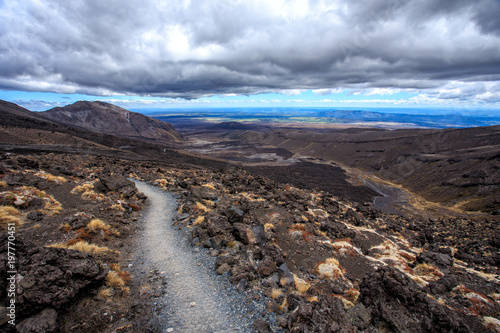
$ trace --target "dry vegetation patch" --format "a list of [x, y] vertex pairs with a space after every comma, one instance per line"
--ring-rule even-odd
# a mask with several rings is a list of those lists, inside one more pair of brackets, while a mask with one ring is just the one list
[[16, 209], [16, 208], [9, 206], [0, 206], [0, 229], [2, 230], [6, 230], [10, 227], [8, 226], [14, 225], [16, 228], [22, 225], [23, 221], [23, 214]]

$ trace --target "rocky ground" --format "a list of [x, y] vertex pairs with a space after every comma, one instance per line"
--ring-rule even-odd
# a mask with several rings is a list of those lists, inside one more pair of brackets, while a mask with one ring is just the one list
[[[493, 332], [500, 330], [500, 236], [498, 220], [443, 219], [429, 220], [381, 214], [368, 205], [358, 205], [335, 197], [325, 192], [280, 184], [237, 168], [210, 170], [200, 167], [145, 161], [132, 161], [95, 156], [46, 153], [32, 155], [4, 154], [0, 155], [0, 220], [2, 225], [16, 224], [16, 260], [17, 278], [16, 329], [21, 332], [155, 332], [161, 329], [155, 313], [154, 301], [164, 293], [165, 287], [159, 272], [152, 271], [133, 276], [129, 263], [135, 250], [134, 241], [141, 229], [140, 215], [146, 199], [127, 178], [141, 179], [178, 195], [178, 208], [175, 225], [186, 231], [194, 248], [206, 248], [215, 259], [214, 271], [233, 282], [241, 293], [259, 293], [264, 295], [267, 311], [274, 313], [281, 328], [290, 332]], [[4, 230], [1, 237], [0, 296], [2, 311], [8, 311], [8, 233]], [[255, 329], [264, 333], [269, 330], [264, 321]], [[12, 327], [2, 320], [0, 328], [6, 331]]]

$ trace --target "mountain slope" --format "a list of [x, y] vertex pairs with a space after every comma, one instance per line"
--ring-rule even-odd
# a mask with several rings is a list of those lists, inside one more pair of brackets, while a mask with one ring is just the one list
[[41, 113], [42, 117], [70, 126], [122, 137], [167, 143], [181, 140], [182, 136], [168, 123], [136, 113], [108, 103], [100, 102], [79, 101], [73, 104], [62, 107], [57, 107]]
[[241, 133], [241, 139], [286, 149], [296, 154], [336, 161], [350, 167], [357, 168], [399, 185], [431, 201], [445, 204], [449, 206], [465, 210], [486, 212], [500, 214], [500, 197], [498, 191], [500, 184], [500, 166], [498, 162], [500, 154], [500, 126], [492, 126], [462, 129], [432, 130], [417, 129], [386, 131], [375, 130], [355, 131], [350, 130], [322, 132], [311, 130], [283, 129], [265, 132], [247, 131]]

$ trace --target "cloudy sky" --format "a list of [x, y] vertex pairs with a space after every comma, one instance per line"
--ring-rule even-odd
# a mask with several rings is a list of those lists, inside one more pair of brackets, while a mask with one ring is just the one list
[[368, 0], [364, 1], [282, 0], [168, 0], [0, 0], [0, 98], [18, 103], [33, 110], [41, 110], [82, 99], [110, 101], [126, 107], [249, 106], [323, 106], [436, 107], [500, 109], [500, 0]]

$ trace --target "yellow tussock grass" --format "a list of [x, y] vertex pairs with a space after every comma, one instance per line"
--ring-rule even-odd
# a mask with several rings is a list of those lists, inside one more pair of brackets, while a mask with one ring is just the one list
[[345, 309], [347, 310], [355, 306], [355, 304], [344, 297], [339, 295], [335, 296], [335, 297], [341, 300]]
[[107, 285], [114, 288], [120, 288], [125, 287], [125, 282], [121, 276], [115, 271], [111, 270], [113, 271], [109, 271], [107, 275], [105, 280]]
[[282, 311], [288, 306], [288, 303], [287, 298], [285, 298], [282, 303], [282, 304], [279, 305], [279, 310]]
[[154, 184], [158, 184], [162, 186], [166, 186], [168, 184], [168, 180], [164, 179], [158, 179], [156, 180], [155, 180]]
[[23, 222], [22, 219], [22, 213], [20, 212], [15, 208], [11, 206], [0, 206], [0, 229], [2, 230], [6, 230], [11, 226], [17, 227], [21, 226]]
[[271, 291], [271, 296], [274, 300], [275, 299], [281, 296], [282, 294], [283, 296], [283, 290], [280, 288], [273, 288]]
[[214, 185], [215, 184], [209, 183], [205, 184], [204, 184], [201, 186], [214, 190], [216, 189]]
[[86, 184], [78, 185], [70, 192], [74, 194], [78, 193], [82, 193], [93, 190], [94, 186], [92, 183], [84, 183]]
[[50, 195], [46, 195], [47, 200], [44, 205], [44, 210], [51, 216], [53, 216], [59, 214], [63, 209], [61, 203], [54, 198], [54, 197]]
[[111, 226], [100, 219], [92, 219], [87, 225], [90, 231], [95, 231], [100, 230], [109, 231], [111, 228]]
[[104, 298], [108, 298], [112, 296], [113, 294], [113, 289], [109, 287], [101, 287], [98, 292], [98, 296]]
[[337, 259], [333, 258], [329, 258], [325, 260], [326, 261], [318, 264], [315, 269], [314, 272], [316, 274], [321, 278], [325, 278], [334, 279], [342, 278], [344, 276], [344, 272], [339, 263]]
[[275, 227], [274, 224], [270, 223], [266, 223], [264, 226], [266, 232], [272, 231], [274, 228]]
[[413, 268], [413, 271], [416, 276], [427, 282], [440, 280], [440, 278], [444, 276], [444, 275], [436, 266], [426, 263], [422, 263]]
[[63, 183], [67, 182], [67, 179], [63, 177], [59, 176], [56, 176], [49, 173], [43, 172], [37, 172], [39, 173], [35, 173], [35, 176], [39, 177], [48, 181], [58, 183]]
[[313, 297], [307, 296], [306, 297], [309, 301], [310, 302], [318, 302], [319, 300], [317, 296], [311, 296]]
[[202, 223], [205, 219], [205, 217], [203, 216], [198, 216], [193, 223], [194, 225], [198, 225]]
[[347, 299], [353, 303], [355, 304], [356, 303], [358, 298], [360, 294], [360, 292], [359, 290], [354, 288], [349, 288], [346, 293], [347, 295]]
[[110, 205], [110, 209], [119, 211], [123, 211], [121, 212], [125, 211], [125, 210], [121, 204], [117, 203], [118, 204], [115, 204], [111, 206]]
[[311, 284], [300, 278], [294, 275], [294, 281], [295, 287], [300, 294], [304, 294], [308, 291], [311, 286]]
[[493, 317], [484, 316], [486, 317], [483, 317], [483, 324], [485, 328], [494, 332], [500, 332], [500, 320], [497, 319]]
[[209, 211], [209, 210], [205, 205], [200, 202], [196, 202], [196, 206], [195, 208], [201, 212], [205, 213]]
[[106, 247], [102, 247], [94, 244], [91, 244], [85, 241], [79, 241], [71, 245], [68, 245], [64, 243], [62, 243], [52, 244], [47, 247], [64, 248], [74, 250], [86, 253], [96, 254], [96, 255], [108, 252], [111, 252], [116, 254], [120, 254], [120, 252], [119, 251], [110, 249]]

